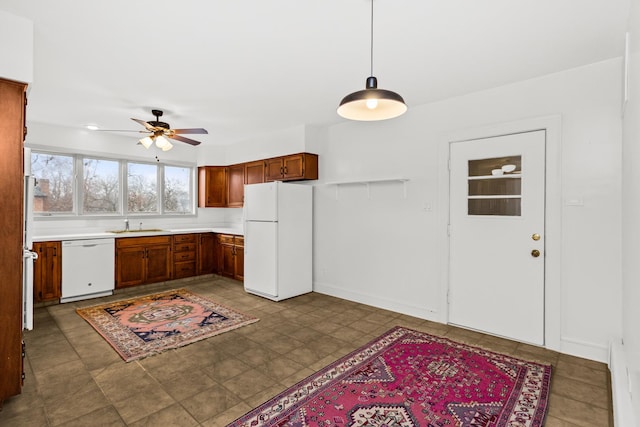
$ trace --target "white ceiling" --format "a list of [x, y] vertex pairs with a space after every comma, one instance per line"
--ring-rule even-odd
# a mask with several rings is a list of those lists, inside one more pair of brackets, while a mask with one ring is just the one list
[[[366, 0], [92, 0], [0, 0], [0, 9], [34, 21], [34, 80], [30, 93], [28, 120], [79, 128], [92, 122], [106, 129], [141, 129], [130, 117], [153, 121], [152, 107], [165, 110], [164, 120], [175, 128], [205, 127], [210, 134], [196, 137], [206, 144], [228, 144], [264, 133], [305, 124], [324, 125], [343, 121], [335, 111], [340, 100], [349, 93], [363, 89], [369, 72], [370, 1]], [[451, 97], [621, 56], [630, 0], [374, 0], [374, 72], [381, 88], [399, 92], [410, 107]]]

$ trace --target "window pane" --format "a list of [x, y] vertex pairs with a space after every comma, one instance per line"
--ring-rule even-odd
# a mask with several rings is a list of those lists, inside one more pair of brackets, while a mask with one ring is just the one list
[[165, 166], [164, 171], [164, 211], [167, 213], [191, 213], [193, 204], [191, 198], [191, 172], [190, 168], [184, 167]]
[[472, 160], [468, 161], [468, 215], [521, 216], [521, 205], [522, 159], [520, 155], [506, 157]]
[[31, 160], [32, 168], [32, 173], [36, 180], [36, 187], [34, 191], [34, 212], [49, 213], [74, 213], [74, 199], [73, 195], [74, 175], [73, 157], [71, 156], [49, 154], [32, 152]]
[[86, 213], [117, 213], [120, 211], [119, 206], [119, 162], [108, 160], [88, 158], [83, 158], [83, 178], [84, 182], [83, 191], [83, 211]]
[[157, 165], [148, 164], [128, 163], [128, 175], [127, 179], [128, 199], [128, 212], [132, 213], [141, 212], [149, 213], [150, 212], [158, 212], [158, 194]]

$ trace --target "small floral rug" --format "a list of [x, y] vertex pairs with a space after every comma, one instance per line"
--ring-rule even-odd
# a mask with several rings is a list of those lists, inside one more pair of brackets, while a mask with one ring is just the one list
[[80, 308], [76, 310], [118, 353], [127, 362], [146, 357], [170, 349], [176, 348], [232, 330], [258, 321], [259, 319], [239, 312], [201, 296], [192, 293], [184, 289], [180, 289], [84, 308]]
[[228, 425], [235, 427], [287, 426], [312, 427], [326, 426], [409, 427], [419, 426], [430, 427], [538, 427], [543, 426], [548, 404], [551, 366], [527, 361], [397, 326], [373, 341], [305, 379]]

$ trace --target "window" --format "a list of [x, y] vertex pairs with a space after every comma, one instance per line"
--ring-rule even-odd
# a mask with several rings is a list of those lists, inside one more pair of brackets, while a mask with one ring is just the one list
[[194, 166], [170, 165], [101, 158], [89, 156], [40, 152], [31, 151], [32, 173], [36, 179], [36, 188], [34, 192], [34, 213], [39, 216], [117, 216], [146, 215], [194, 215]]
[[34, 191], [34, 201], [33, 208], [34, 212], [46, 214], [70, 214], [75, 212], [74, 205], [74, 160], [73, 156], [42, 153], [32, 153], [31, 164], [32, 162], [32, 173], [36, 180], [36, 187]]
[[164, 171], [164, 212], [169, 213], [190, 213], [192, 210], [192, 204], [191, 187], [192, 189], [191, 178], [192, 174], [190, 168], [184, 167], [165, 166]]
[[82, 159], [83, 165], [83, 213], [88, 214], [116, 214], [120, 212], [120, 185], [119, 174], [119, 161], [90, 158], [86, 157]]
[[522, 171], [521, 166], [522, 162], [521, 155], [502, 158], [491, 158], [468, 161], [468, 215], [476, 215], [521, 216], [521, 183]]
[[128, 163], [127, 183], [128, 195], [128, 212], [133, 213], [149, 213], [158, 212], [158, 170], [157, 166], [152, 164], [132, 163]]

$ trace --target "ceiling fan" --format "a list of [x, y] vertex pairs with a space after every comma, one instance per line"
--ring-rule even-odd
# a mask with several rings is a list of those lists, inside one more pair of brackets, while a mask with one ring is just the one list
[[156, 119], [152, 121], [144, 121], [133, 117], [132, 120], [144, 126], [146, 130], [139, 132], [151, 134], [141, 139], [137, 142], [148, 149], [155, 141], [156, 146], [164, 151], [170, 150], [173, 146], [169, 140], [171, 139], [189, 144], [195, 146], [199, 145], [202, 142], [181, 136], [183, 134], [208, 134], [207, 130], [202, 128], [172, 129], [168, 123], [159, 121], [163, 114], [163, 110], [153, 110], [152, 113]]

